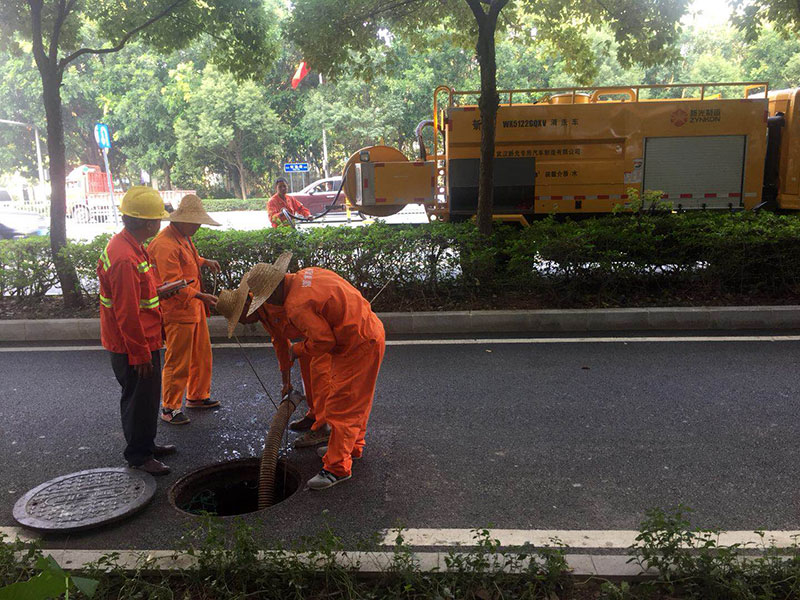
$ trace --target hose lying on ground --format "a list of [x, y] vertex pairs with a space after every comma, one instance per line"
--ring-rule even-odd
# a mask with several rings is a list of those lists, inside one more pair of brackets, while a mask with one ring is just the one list
[[258, 496], [258, 510], [265, 509], [275, 504], [275, 480], [278, 456], [283, 435], [288, 425], [289, 420], [299, 403], [304, 400], [303, 395], [292, 389], [282, 400], [274, 416], [267, 434], [260, 464]]

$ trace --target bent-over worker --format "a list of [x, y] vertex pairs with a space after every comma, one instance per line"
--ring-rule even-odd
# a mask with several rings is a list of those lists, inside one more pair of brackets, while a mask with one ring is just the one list
[[285, 178], [281, 177], [276, 180], [275, 187], [276, 193], [268, 200], [267, 205], [268, 217], [273, 228], [287, 222], [286, 218], [282, 213], [282, 209], [287, 209], [289, 213], [306, 217], [310, 217], [311, 213], [303, 204], [288, 194], [288, 183]]
[[159, 351], [163, 344], [162, 329], [162, 316], [159, 297], [166, 294], [151, 264], [150, 258], [142, 243], [158, 232], [161, 220], [169, 220], [169, 215], [164, 209], [163, 200], [157, 191], [149, 187], [136, 186], [127, 191], [120, 206], [124, 228], [110, 239], [98, 262], [97, 273], [99, 281], [101, 343], [111, 354], [112, 369], [122, 389], [120, 408], [123, 431], [127, 443], [124, 454], [129, 466], [157, 475], [168, 474], [170, 469], [156, 458], [176, 452], [175, 445], [155, 445], [161, 388], [161, 363]]
[[[295, 431], [305, 431], [293, 442], [296, 448], [315, 446], [327, 442], [330, 436], [330, 428], [317, 416], [323, 413], [325, 399], [329, 391], [331, 360], [329, 353], [313, 357], [305, 356], [299, 358], [300, 367], [308, 411], [303, 418], [289, 424], [289, 428]], [[292, 362], [289, 357], [289, 349], [292, 339], [303, 338], [302, 333], [289, 322], [284, 307], [266, 303], [262, 303], [251, 315], [246, 315], [253, 297], [251, 293], [238, 320], [244, 324], [259, 322], [269, 334], [277, 357], [282, 377], [282, 396], [291, 390], [291, 370]], [[274, 276], [282, 277], [286, 270], [292, 255], [289, 251], [280, 256], [274, 265], [262, 263], [255, 265], [247, 275], [248, 286], [256, 294], [266, 286], [270, 286], [270, 278]]]
[[166, 349], [162, 380], [163, 394], [161, 419], [173, 425], [189, 424], [190, 420], [181, 410], [185, 393], [187, 408], [212, 408], [220, 405], [219, 401], [210, 397], [212, 373], [212, 353], [207, 321], [209, 309], [216, 304], [217, 297], [204, 291], [202, 283], [202, 268], [206, 267], [215, 273], [221, 271], [218, 261], [201, 257], [191, 238], [203, 224], [219, 226], [206, 212], [199, 197], [191, 193], [183, 197], [178, 209], [170, 216], [171, 224], [162, 230], [149, 245], [148, 250], [153, 258], [160, 278], [165, 281], [186, 280], [189, 284], [162, 303], [166, 341]]
[[281, 264], [271, 266], [277, 275], [256, 292], [249, 311], [252, 315], [264, 302], [285, 308], [288, 322], [299, 331], [305, 339], [289, 346], [290, 362], [302, 356], [315, 357], [329, 354], [331, 358], [330, 390], [325, 400], [323, 411], [315, 416], [329, 425], [332, 431], [323, 458], [323, 469], [307, 483], [310, 488], [316, 490], [326, 489], [350, 478], [352, 473], [352, 459], [362, 457], [365, 445], [365, 432], [371, 409], [377, 378], [385, 348], [385, 335], [383, 325], [359, 291], [334, 272], [316, 267], [303, 269], [293, 274], [286, 274]]

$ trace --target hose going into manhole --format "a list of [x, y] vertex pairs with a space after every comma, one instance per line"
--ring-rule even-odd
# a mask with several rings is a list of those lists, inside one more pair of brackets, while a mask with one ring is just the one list
[[275, 480], [278, 456], [283, 435], [286, 430], [290, 418], [298, 405], [305, 398], [298, 392], [292, 389], [282, 400], [274, 416], [266, 437], [260, 465], [258, 496], [258, 509], [262, 510], [275, 504], [276, 500]]

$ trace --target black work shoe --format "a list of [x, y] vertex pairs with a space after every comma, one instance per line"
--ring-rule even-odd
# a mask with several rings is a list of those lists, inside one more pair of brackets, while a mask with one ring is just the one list
[[219, 406], [220, 402], [217, 400], [213, 400], [209, 398], [197, 400], [191, 400], [187, 399], [186, 404], [186, 408], [213, 408]]
[[155, 445], [153, 451], [154, 457], [158, 458], [173, 454], [177, 452], [176, 446], [171, 444], [166, 445]]
[[298, 436], [294, 442], [294, 448], [300, 448], [311, 447], [325, 443], [329, 440], [331, 433], [330, 427], [326, 424], [316, 430], [310, 430]]
[[315, 422], [315, 418], [304, 416], [303, 418], [292, 422], [289, 425], [289, 429], [295, 431], [306, 431], [310, 429]]
[[154, 458], [150, 458], [140, 465], [129, 465], [131, 468], [144, 471], [152, 475], [157, 476], [165, 475], [171, 472], [168, 466]]
[[162, 409], [161, 416], [162, 420], [173, 425], [182, 425], [190, 423], [190, 420], [182, 411], [178, 410]]

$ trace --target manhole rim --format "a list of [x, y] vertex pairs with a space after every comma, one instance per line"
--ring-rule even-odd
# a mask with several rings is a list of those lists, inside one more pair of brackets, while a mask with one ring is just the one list
[[[197, 514], [181, 509], [176, 502], [178, 494], [176, 490], [186, 487], [187, 483], [196, 478], [205, 471], [211, 472], [215, 469], [221, 472], [233, 470], [237, 467], [252, 465], [257, 470], [260, 463], [260, 457], [242, 457], [211, 464], [194, 470], [182, 476], [169, 487], [167, 494], [167, 498], [170, 505], [183, 516], [195, 518], [204, 518], [204, 515]], [[233, 519], [251, 515], [257, 515], [276, 508], [286, 503], [303, 490], [301, 470], [284, 458], [280, 458], [277, 463], [294, 475], [297, 481], [297, 487], [294, 492], [272, 506], [262, 509], [231, 515], [213, 515], [214, 519]]]
[[[87, 469], [59, 476], [46, 481], [29, 490], [16, 501], [12, 510], [12, 516], [19, 523], [24, 526], [38, 531], [54, 533], [69, 533], [81, 531], [107, 525], [131, 517], [145, 508], [152, 500], [155, 494], [157, 486], [155, 479], [149, 473], [139, 470], [126, 467], [98, 467], [100, 468]], [[144, 485], [138, 497], [144, 500], [128, 504], [127, 510], [123, 512], [115, 511], [110, 517], [106, 516], [83, 521], [77, 525], [65, 527], [52, 527], [54, 522], [31, 516], [25, 510], [31, 500], [42, 491], [61, 482], [78, 476], [98, 473], [123, 473], [140, 482]]]

